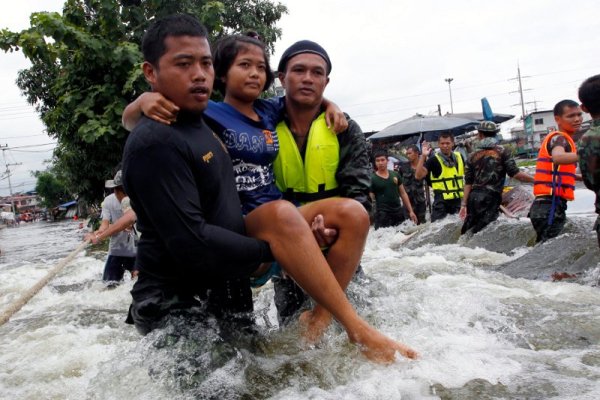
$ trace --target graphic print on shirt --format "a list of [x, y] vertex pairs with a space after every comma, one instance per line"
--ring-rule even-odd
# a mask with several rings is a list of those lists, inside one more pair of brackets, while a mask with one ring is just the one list
[[234, 173], [236, 180], [236, 186], [238, 191], [250, 191], [265, 186], [270, 185], [274, 180], [270, 164], [276, 156], [279, 149], [279, 145], [277, 136], [274, 132], [263, 129], [250, 132], [240, 132], [233, 129], [225, 129], [222, 133], [222, 139], [229, 151], [232, 161]]

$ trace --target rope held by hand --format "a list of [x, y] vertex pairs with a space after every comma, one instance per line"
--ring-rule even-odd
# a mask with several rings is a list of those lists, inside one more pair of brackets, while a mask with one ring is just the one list
[[74, 257], [88, 245], [89, 241], [84, 241], [66, 257], [63, 259], [40, 280], [37, 283], [24, 293], [6, 309], [0, 315], [0, 327], [4, 324], [30, 300], [52, 279], [65, 267], [74, 259]]

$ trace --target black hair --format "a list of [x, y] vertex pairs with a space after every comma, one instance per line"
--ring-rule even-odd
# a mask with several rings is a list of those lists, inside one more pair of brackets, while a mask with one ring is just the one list
[[142, 41], [142, 52], [145, 60], [157, 68], [160, 57], [165, 54], [166, 50], [165, 39], [170, 36], [175, 37], [183, 36], [202, 37], [209, 37], [206, 28], [195, 18], [189, 15], [181, 14], [174, 14], [155, 21], [148, 29], [144, 35]]
[[444, 132], [440, 134], [439, 137], [438, 141], [442, 138], [448, 138], [452, 140], [454, 143], [454, 135], [450, 132]]
[[496, 131], [479, 131], [477, 132], [481, 134], [485, 137], [496, 137], [498, 132]]
[[380, 149], [379, 149], [374, 152], [373, 157], [375, 159], [380, 157], [384, 157], [388, 158], [388, 154], [386, 150]]
[[257, 39], [257, 40], [261, 40], [261, 38], [258, 32], [253, 30], [246, 31], [244, 35], [250, 37]]
[[583, 82], [579, 88], [578, 93], [579, 98], [581, 102], [587, 109], [592, 116], [592, 117], [596, 117], [600, 116], [600, 74], [588, 78]]
[[579, 103], [576, 102], [572, 100], [567, 99], [559, 102], [554, 106], [553, 112], [554, 116], [562, 116], [566, 108], [579, 107]]
[[406, 150], [410, 149], [417, 154], [420, 155], [421, 152], [420, 151], [417, 145], [412, 144], [412, 145], [407, 146]]
[[265, 64], [266, 79], [263, 91], [269, 88], [272, 84], [275, 77], [269, 62], [269, 57], [264, 43], [257, 39], [251, 36], [237, 35], [230, 35], [221, 39], [215, 44], [214, 57], [214, 68], [215, 72], [214, 89], [219, 91], [223, 95], [225, 95], [226, 87], [225, 83], [223, 79], [227, 74], [235, 59], [242, 50], [248, 50], [249, 46], [256, 46], [260, 48], [264, 54]]

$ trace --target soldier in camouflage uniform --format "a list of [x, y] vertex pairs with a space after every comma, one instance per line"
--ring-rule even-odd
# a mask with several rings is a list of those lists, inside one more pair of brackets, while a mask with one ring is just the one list
[[[415, 174], [416, 168], [420, 152], [416, 145], [411, 145], [407, 147], [406, 154], [409, 162], [400, 164], [399, 172], [402, 176], [403, 183], [405, 190], [409, 197], [412, 208], [417, 217], [418, 225], [426, 222], [426, 205], [424, 183], [425, 179], [416, 179]], [[405, 218], [410, 218], [410, 216], [407, 208], [404, 208]]]
[[478, 128], [479, 141], [475, 152], [471, 154], [466, 164], [464, 194], [459, 215], [464, 220], [461, 235], [470, 230], [475, 234], [498, 218], [506, 175], [513, 177], [524, 182], [533, 182], [533, 177], [520, 171], [511, 155], [509, 150], [499, 145], [496, 136], [499, 129], [493, 121], [482, 121]]
[[599, 245], [600, 247], [600, 75], [596, 75], [589, 78], [583, 82], [579, 89], [579, 98], [582, 103], [582, 110], [589, 113], [593, 119], [591, 127], [580, 140], [578, 144], [579, 165], [584, 183], [588, 188], [596, 193], [595, 209], [598, 216], [594, 225], [594, 230], [596, 231]]

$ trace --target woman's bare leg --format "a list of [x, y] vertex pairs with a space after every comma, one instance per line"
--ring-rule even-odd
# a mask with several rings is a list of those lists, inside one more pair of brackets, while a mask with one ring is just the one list
[[[332, 314], [346, 330], [350, 340], [360, 346], [361, 351], [371, 360], [386, 363], [394, 361], [396, 351], [409, 358], [416, 358], [417, 353], [406, 346], [396, 342], [380, 333], [359, 317], [349, 302], [335, 276], [321, 252], [305, 219], [292, 204], [284, 201], [274, 201], [263, 205], [246, 216], [246, 227], [249, 235], [268, 241], [274, 256], [288, 274], [327, 312]], [[351, 265], [351, 272], [345, 271], [342, 275], [351, 277], [357, 265]]]
[[[331, 198], [310, 203], [299, 208], [300, 212], [308, 223], [312, 222], [317, 215], [323, 215], [326, 227], [336, 229], [338, 234], [336, 241], [330, 247], [326, 257], [328, 263], [340, 287], [344, 292], [355, 273], [360, 261], [364, 248], [369, 228], [369, 216], [363, 206], [357, 201], [344, 198]], [[310, 343], [314, 343], [320, 339], [331, 322], [332, 315], [318, 304], [313, 310], [303, 313], [300, 320], [306, 329], [305, 338]]]

